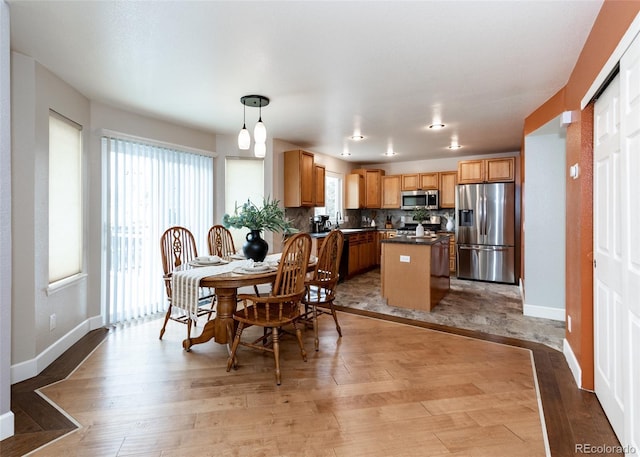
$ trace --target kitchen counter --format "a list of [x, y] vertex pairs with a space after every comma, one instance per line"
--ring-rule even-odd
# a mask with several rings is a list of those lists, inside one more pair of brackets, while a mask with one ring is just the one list
[[419, 237], [412, 235], [407, 236], [403, 235], [385, 239], [381, 240], [382, 243], [404, 244], [421, 245], [432, 245], [440, 242], [444, 242], [449, 243], [449, 235], [443, 235], [439, 234], [435, 236], [425, 236]]
[[[347, 237], [349, 234], [360, 233], [372, 232], [379, 231], [394, 231], [397, 229], [386, 229], [375, 227], [363, 227], [361, 228], [339, 228]], [[327, 236], [330, 232], [321, 232], [317, 233], [309, 233], [312, 238], [323, 238]]]
[[438, 235], [434, 237], [423, 237], [399, 236], [382, 240], [381, 248], [382, 252], [381, 265], [382, 296], [386, 299], [388, 305], [418, 310], [431, 311], [449, 291], [450, 287], [449, 254], [449, 235]]

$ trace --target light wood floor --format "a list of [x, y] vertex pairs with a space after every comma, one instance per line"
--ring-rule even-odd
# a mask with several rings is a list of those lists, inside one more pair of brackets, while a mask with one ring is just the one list
[[112, 330], [106, 340], [67, 379], [40, 390], [68, 414], [82, 427], [32, 454], [40, 456], [290, 456], [529, 456], [545, 456], [545, 444], [530, 350], [341, 312], [339, 316], [344, 338], [338, 339], [330, 318], [322, 317], [320, 352], [313, 351], [313, 331], [304, 333], [309, 358], [306, 363], [301, 360], [294, 338], [287, 338], [282, 345], [282, 386], [275, 386], [272, 357], [240, 347], [238, 371], [225, 372], [227, 348], [211, 342], [184, 353], [180, 344], [186, 333], [184, 326], [171, 322], [162, 341], [157, 339], [161, 321], [151, 321]]

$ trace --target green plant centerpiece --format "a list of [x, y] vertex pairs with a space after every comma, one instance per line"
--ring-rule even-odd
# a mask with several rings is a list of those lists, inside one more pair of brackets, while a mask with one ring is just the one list
[[285, 236], [298, 231], [291, 225], [290, 221], [286, 219], [284, 209], [278, 207], [280, 201], [267, 197], [263, 199], [262, 206], [259, 207], [249, 199], [241, 206], [236, 205], [234, 215], [224, 214], [222, 223], [227, 228], [247, 228], [251, 231], [246, 235], [246, 242], [243, 246], [243, 252], [246, 257], [257, 262], [263, 261], [267, 254], [268, 250], [268, 244], [260, 235], [263, 230], [275, 232], [282, 232]]
[[416, 229], [416, 236], [424, 236], [424, 228], [422, 224], [429, 216], [429, 211], [422, 207], [416, 207], [413, 212], [413, 219], [418, 222]]
[[420, 224], [421, 224], [426, 220], [428, 219], [430, 215], [428, 210], [422, 207], [416, 207], [413, 211], [413, 219], [419, 223]]

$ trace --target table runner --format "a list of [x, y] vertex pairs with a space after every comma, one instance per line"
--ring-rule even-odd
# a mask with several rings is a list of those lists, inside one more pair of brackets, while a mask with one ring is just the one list
[[[185, 310], [193, 315], [197, 314], [199, 299], [200, 280], [205, 277], [217, 275], [230, 272], [238, 268], [247, 267], [254, 262], [249, 259], [245, 260], [234, 260], [226, 264], [192, 268], [174, 271], [172, 278], [172, 305]], [[280, 257], [280, 253], [267, 256], [265, 262], [272, 263], [276, 263]]]

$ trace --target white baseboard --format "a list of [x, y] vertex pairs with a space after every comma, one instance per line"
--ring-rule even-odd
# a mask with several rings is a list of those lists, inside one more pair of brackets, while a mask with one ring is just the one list
[[5, 439], [14, 435], [14, 413], [10, 411], [0, 416], [0, 441]]
[[574, 377], [576, 384], [579, 388], [582, 388], [582, 383], [581, 381], [582, 377], [581, 368], [575, 355], [568, 341], [565, 338], [563, 341], [563, 353], [570, 369]]
[[43, 351], [33, 359], [13, 365], [11, 367], [11, 383], [14, 384], [36, 376], [90, 331], [104, 326], [102, 316], [95, 316], [84, 321]]
[[535, 305], [529, 305], [523, 302], [523, 315], [533, 317], [543, 318], [548, 319], [560, 321], [565, 321], [565, 315], [566, 313], [564, 308], [559, 308], [547, 307]]

